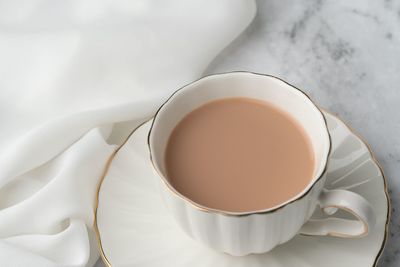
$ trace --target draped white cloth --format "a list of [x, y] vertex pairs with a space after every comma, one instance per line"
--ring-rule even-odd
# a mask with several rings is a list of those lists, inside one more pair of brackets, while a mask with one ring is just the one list
[[151, 116], [164, 99], [178, 87], [199, 77], [213, 58], [228, 44], [245, 29], [255, 15], [255, 3], [251, 0], [197, 0], [187, 1], [169, 0], [102, 1], [86, 0], [54, 1], [50, 0], [0, 1], [0, 224], [0, 266], [92, 266], [98, 257], [97, 244], [93, 230], [94, 208], [98, 183], [108, 158], [125, 137], [128, 131]]

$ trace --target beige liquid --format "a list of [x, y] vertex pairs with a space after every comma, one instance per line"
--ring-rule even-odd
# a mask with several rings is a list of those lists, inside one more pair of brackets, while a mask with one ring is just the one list
[[313, 176], [314, 166], [314, 157], [309, 139], [302, 127], [289, 115], [275, 106], [260, 100], [245, 98], [228, 98], [210, 102], [196, 109], [185, 116], [174, 129], [169, 139], [166, 151], [166, 161], [167, 177], [176, 190], [193, 201], [207, 207], [227, 211], [238, 212], [262, 210], [276, 206], [299, 194], [310, 182]]

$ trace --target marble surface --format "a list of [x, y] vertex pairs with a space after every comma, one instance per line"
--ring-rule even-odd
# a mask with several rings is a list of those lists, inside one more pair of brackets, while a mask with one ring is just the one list
[[[400, 174], [400, 0], [367, 1], [363, 0], [349, 1], [344, 0], [332, 1], [312, 0], [308, 1], [266, 0], [258, 2], [258, 12], [256, 18], [247, 30], [218, 56], [209, 67], [205, 74], [239, 70], [245, 70], [276, 75], [304, 90], [322, 107], [338, 115], [346, 122], [370, 144], [375, 155], [385, 171], [392, 203], [392, 218], [389, 237], [386, 248], [378, 266], [389, 267], [400, 266]], [[104, 266], [99, 262], [96, 266]]]

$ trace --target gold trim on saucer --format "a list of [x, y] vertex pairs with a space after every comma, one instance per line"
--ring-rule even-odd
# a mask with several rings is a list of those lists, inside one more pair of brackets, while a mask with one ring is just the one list
[[331, 115], [340, 121], [347, 127], [349, 131], [353, 134], [366, 146], [373, 161], [378, 167], [382, 175], [384, 186], [384, 192], [386, 196], [387, 204], [387, 216], [385, 224], [385, 232], [384, 237], [380, 250], [379, 250], [374, 262], [373, 267], [377, 267], [378, 263], [379, 260], [382, 255], [386, 245], [389, 232], [389, 227], [391, 216], [392, 209], [391, 206], [390, 196], [388, 192], [387, 181], [382, 167], [376, 158], [369, 143], [366, 142], [363, 137], [356, 132], [351, 126], [341, 119], [335, 114], [329, 112], [322, 108], [320, 109]]
[[97, 214], [99, 203], [99, 195], [101, 186], [105, 177], [114, 158], [118, 152], [127, 142], [136, 130], [142, 126], [146, 123], [150, 121], [153, 117], [150, 117], [150, 118], [141, 123], [130, 132], [126, 139], [123, 142], [111, 155], [107, 161], [102, 174], [99, 181], [96, 193], [95, 203], [94, 214], [94, 223], [93, 225], [98, 245], [99, 252], [102, 259], [105, 265], [109, 266], [107, 267], [112, 267], [111, 263], [110, 263], [105, 254], [103, 249], [102, 244], [100, 232], [98, 228], [97, 218]]
[[[380, 250], [379, 250], [372, 267], [376, 267], [386, 245], [387, 240], [388, 236], [389, 225], [391, 216], [391, 204], [387, 186], [387, 181], [385, 175], [381, 166], [376, 158], [373, 153], [371, 148], [369, 144], [346, 123], [342, 120], [336, 115], [329, 112], [321, 108], [316, 105], [320, 110], [325, 112], [333, 116], [344, 124], [352, 134], [359, 138], [361, 142], [365, 144], [373, 161], [378, 167], [382, 175], [384, 186], [384, 192], [386, 197], [387, 205], [387, 215], [385, 225], [385, 229], [384, 238], [382, 242]], [[127, 137], [124, 141], [113, 153], [109, 158], [105, 166], [102, 174], [99, 181], [95, 201], [94, 218], [94, 222], [93, 226], [97, 240], [99, 252], [102, 259], [104, 263], [107, 267], [112, 267], [112, 265], [105, 254], [102, 246], [101, 235], [98, 226], [97, 219], [97, 215], [99, 204], [99, 195], [102, 184], [112, 162], [115, 156], [122, 147], [124, 146], [135, 131], [149, 121], [154, 118], [152, 116], [150, 119], [146, 120], [134, 129]], [[308, 98], [310, 97], [307, 94], [303, 92]]]

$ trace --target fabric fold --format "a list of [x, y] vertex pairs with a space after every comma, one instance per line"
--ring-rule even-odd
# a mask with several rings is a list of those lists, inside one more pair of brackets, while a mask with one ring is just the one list
[[155, 0], [147, 1], [74, 1], [59, 3], [46, 0], [32, 2], [23, 8], [17, 8], [9, 1], [2, 2], [0, 10], [0, 114], [2, 129], [0, 133], [0, 251], [0, 266], [91, 266], [98, 257], [97, 242], [92, 228], [97, 187], [107, 161], [131, 130], [152, 116], [157, 108], [173, 91], [200, 76], [215, 56], [244, 30], [253, 19], [256, 10], [254, 1], [243, 0], [195, 1], [184, 2], [176, 0], [161, 3]]

